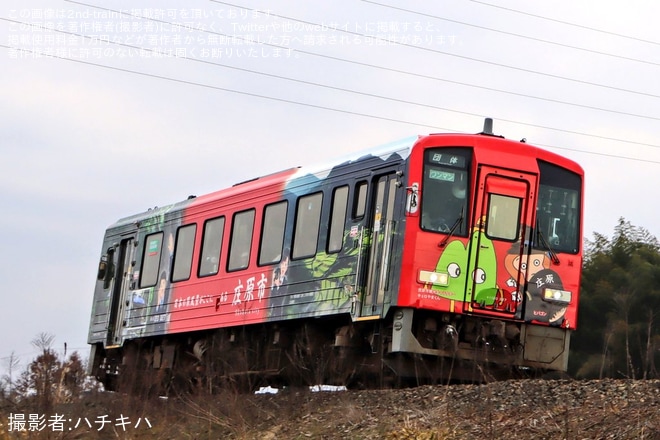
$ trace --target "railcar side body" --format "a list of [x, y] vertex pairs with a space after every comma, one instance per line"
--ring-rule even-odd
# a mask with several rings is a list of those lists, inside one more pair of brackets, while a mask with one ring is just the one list
[[375, 376], [380, 383], [411, 377], [423, 382], [466, 376], [453, 363], [566, 371], [571, 331], [576, 329], [582, 259], [582, 216], [583, 172], [578, 164], [550, 152], [485, 133], [476, 135], [440, 134], [416, 137], [360, 153], [327, 166], [291, 169], [245, 182], [223, 190], [122, 219], [107, 229], [103, 242], [88, 339], [92, 347], [89, 370], [112, 389], [129, 365], [141, 371], [193, 371], [224, 378], [248, 375], [291, 381], [303, 371], [315, 370], [305, 381], [349, 382]]

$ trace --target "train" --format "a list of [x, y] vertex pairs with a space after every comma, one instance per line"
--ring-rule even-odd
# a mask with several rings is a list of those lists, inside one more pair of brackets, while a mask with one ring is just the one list
[[88, 338], [90, 349], [88, 372], [110, 390], [141, 386], [145, 389], [174, 390], [234, 386], [329, 384], [363, 387], [498, 379], [535, 372], [566, 372], [571, 334], [576, 330], [583, 254], [582, 234], [584, 171], [578, 163], [552, 152], [494, 134], [488, 117], [480, 134], [446, 133], [421, 135], [355, 153], [329, 164], [293, 168], [251, 179], [217, 191], [119, 219], [105, 230], [94, 292]]

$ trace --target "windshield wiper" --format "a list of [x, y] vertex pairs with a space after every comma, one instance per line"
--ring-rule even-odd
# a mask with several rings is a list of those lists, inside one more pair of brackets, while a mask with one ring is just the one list
[[464, 217], [464, 206], [463, 208], [462, 206], [461, 211], [459, 216], [448, 232], [448, 234], [438, 245], [439, 247], [443, 247], [447, 245], [448, 240], [452, 237], [458, 226], [462, 224]]
[[552, 261], [555, 265], [559, 265], [560, 261], [557, 254], [552, 248], [542, 232], [541, 228], [539, 227], [538, 218], [535, 226], [537, 226], [536, 233], [540, 239], [541, 243], [548, 251], [548, 253]]

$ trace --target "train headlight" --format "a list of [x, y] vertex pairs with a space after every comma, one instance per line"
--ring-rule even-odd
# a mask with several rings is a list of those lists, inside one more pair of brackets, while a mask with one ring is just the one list
[[550, 288], [545, 288], [543, 292], [543, 298], [545, 301], [559, 303], [563, 303], [567, 304], [571, 302], [572, 294], [570, 291], [563, 290]]
[[437, 272], [421, 270], [419, 272], [419, 282], [427, 284], [432, 284], [442, 286], [449, 286], [449, 274], [445, 272]]

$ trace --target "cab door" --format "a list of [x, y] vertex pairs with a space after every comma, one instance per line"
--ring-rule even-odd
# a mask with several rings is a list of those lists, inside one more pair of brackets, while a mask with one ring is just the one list
[[537, 175], [485, 166], [481, 166], [479, 170], [473, 222], [474, 227], [469, 241], [468, 274], [466, 300], [469, 304], [468, 310], [476, 314], [505, 315], [515, 316], [521, 312], [524, 300], [523, 289], [525, 281], [525, 273], [530, 261], [531, 248], [529, 239], [534, 212], [533, 212]]

